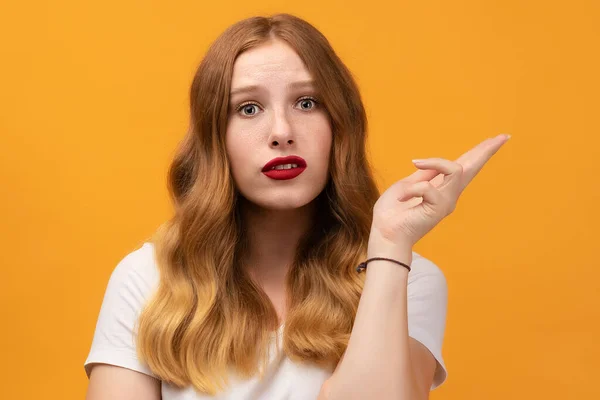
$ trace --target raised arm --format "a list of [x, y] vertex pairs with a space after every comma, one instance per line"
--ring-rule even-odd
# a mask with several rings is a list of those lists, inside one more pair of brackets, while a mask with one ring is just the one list
[[[345, 354], [330, 378], [323, 386], [318, 399], [337, 400], [368, 399], [391, 400], [426, 400], [429, 396], [429, 388], [432, 382], [435, 363], [432, 355], [408, 336], [407, 295], [408, 269], [389, 261], [372, 261], [369, 266], [354, 325]], [[368, 248], [368, 257], [384, 257], [394, 259], [410, 266], [412, 262], [412, 248], [415, 243], [454, 210], [459, 196], [468, 184], [487, 162], [509, 138], [503, 134], [484, 141], [453, 162], [445, 159], [433, 158], [415, 162], [419, 170], [410, 176], [395, 183], [378, 199], [373, 212], [373, 222]]]

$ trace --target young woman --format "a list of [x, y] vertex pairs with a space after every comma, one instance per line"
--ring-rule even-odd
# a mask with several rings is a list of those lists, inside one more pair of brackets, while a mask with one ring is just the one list
[[85, 369], [89, 378], [88, 399], [135, 400], [266, 399], [427, 399], [429, 391], [443, 383], [447, 375], [441, 352], [446, 318], [447, 287], [443, 273], [434, 263], [412, 251], [413, 245], [454, 209], [461, 191], [508, 138], [504, 134], [483, 142], [457, 160], [431, 159], [415, 162], [418, 170], [379, 195], [365, 153], [367, 122], [362, 102], [354, 79], [320, 32], [303, 20], [287, 14], [250, 18], [232, 25], [211, 45], [191, 84], [191, 124], [169, 172], [169, 188], [175, 207], [174, 217], [159, 229], [153, 238], [122, 259], [109, 280]]

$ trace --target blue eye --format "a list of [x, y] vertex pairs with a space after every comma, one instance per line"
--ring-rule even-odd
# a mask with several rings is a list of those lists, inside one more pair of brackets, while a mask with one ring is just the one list
[[[306, 110], [310, 110], [316, 107], [318, 102], [314, 98], [310, 97], [303, 97], [298, 101], [301, 105], [301, 109]], [[307, 104], [311, 104], [313, 105], [309, 107], [311, 108], [306, 108], [303, 106]]]
[[[260, 107], [257, 103], [253, 102], [245, 102], [240, 105], [236, 108], [236, 112], [240, 113], [246, 117], [251, 117], [257, 114]], [[310, 96], [306, 96], [299, 99], [296, 104], [300, 104], [300, 108], [304, 111], [309, 111], [317, 107], [319, 103], [316, 99]]]
[[[246, 103], [241, 105], [237, 108], [238, 113], [239, 112], [242, 111], [246, 111], [250, 110], [254, 107], [258, 107], [259, 106], [255, 103]], [[256, 111], [256, 112], [248, 114], [244, 112], [241, 113], [245, 116], [251, 116], [255, 115], [258, 111]]]

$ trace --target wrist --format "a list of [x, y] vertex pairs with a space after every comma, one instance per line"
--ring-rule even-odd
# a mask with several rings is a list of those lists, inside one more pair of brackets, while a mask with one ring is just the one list
[[[390, 259], [398, 261], [411, 267], [413, 259], [412, 255], [412, 251], [407, 251], [401, 252], [367, 252], [367, 260], [378, 257]], [[374, 260], [369, 262], [367, 268], [372, 265], [377, 264], [385, 264], [390, 265], [390, 269], [392, 267], [404, 269], [408, 272], [408, 270], [402, 266], [392, 262], [384, 260]]]
[[[390, 285], [396, 289], [399, 282], [407, 282], [410, 270], [397, 263], [387, 260], [378, 260], [376, 259], [368, 262], [365, 272], [368, 280], [379, 281], [383, 288]], [[407, 251], [401, 252], [397, 251], [395, 252], [378, 252], [368, 253], [367, 260], [377, 257], [387, 258], [393, 260], [398, 261], [411, 267], [412, 261], [412, 251]]]
[[[407, 242], [399, 242], [393, 243], [388, 240], [382, 238], [375, 233], [371, 233], [369, 240], [367, 251], [367, 258], [379, 257], [390, 258], [406, 264], [410, 266], [412, 262], [412, 245]], [[378, 260], [373, 262], [379, 262]]]

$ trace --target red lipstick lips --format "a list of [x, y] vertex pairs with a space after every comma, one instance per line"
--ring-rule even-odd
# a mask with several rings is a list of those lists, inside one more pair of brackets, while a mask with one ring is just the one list
[[[298, 156], [289, 156], [285, 157], [279, 157], [274, 159], [270, 161], [263, 167], [262, 172], [267, 176], [272, 179], [279, 180], [283, 180], [292, 179], [301, 174], [305, 170], [307, 165], [305, 160]], [[281, 169], [272, 169], [279, 165], [285, 165], [287, 164], [294, 164], [293, 168]]]

